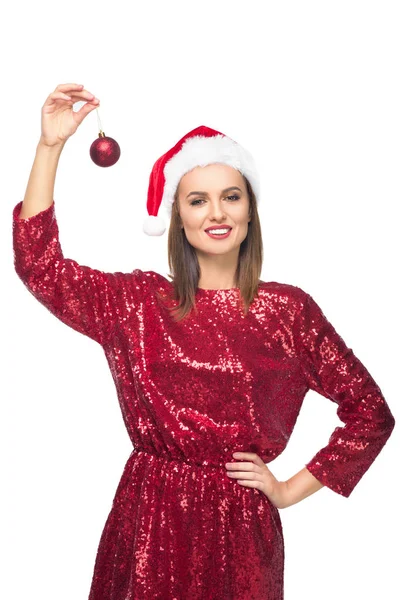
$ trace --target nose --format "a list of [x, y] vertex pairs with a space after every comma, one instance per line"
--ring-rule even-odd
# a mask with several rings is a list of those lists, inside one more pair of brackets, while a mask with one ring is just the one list
[[226, 213], [224, 209], [224, 205], [220, 201], [216, 201], [214, 202], [210, 202], [209, 205], [209, 215], [210, 219], [219, 220], [223, 219], [225, 217]]

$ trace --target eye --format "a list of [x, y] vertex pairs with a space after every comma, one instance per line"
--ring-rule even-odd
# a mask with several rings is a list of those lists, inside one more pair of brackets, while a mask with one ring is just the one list
[[[195, 205], [199, 203], [205, 201], [202, 199], [198, 199], [191, 202], [190, 205]], [[236, 201], [240, 199], [240, 197], [236, 195], [232, 195], [227, 197], [229, 199], [236, 199], [232, 201]]]

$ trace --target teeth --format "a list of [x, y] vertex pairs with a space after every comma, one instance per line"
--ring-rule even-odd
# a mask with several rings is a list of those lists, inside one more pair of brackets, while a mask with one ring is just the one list
[[226, 233], [231, 229], [216, 229], [214, 230], [208, 230], [209, 233], [218, 234], [222, 234]]

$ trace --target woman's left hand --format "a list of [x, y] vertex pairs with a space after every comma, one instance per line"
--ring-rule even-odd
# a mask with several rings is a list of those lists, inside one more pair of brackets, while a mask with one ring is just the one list
[[235, 452], [232, 457], [239, 462], [227, 463], [226, 464], [228, 478], [236, 479], [239, 484], [244, 486], [258, 489], [265, 494], [276, 508], [285, 508], [287, 504], [287, 482], [281, 482], [277, 480], [264, 462], [257, 454], [248, 452]]

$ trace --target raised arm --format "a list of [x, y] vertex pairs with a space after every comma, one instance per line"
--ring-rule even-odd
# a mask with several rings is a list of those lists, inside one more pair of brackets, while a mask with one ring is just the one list
[[87, 91], [75, 84], [62, 84], [48, 97], [42, 109], [42, 133], [39, 141], [24, 200], [15, 206], [13, 212], [13, 237], [14, 263], [17, 274], [32, 294], [58, 318], [68, 325], [102, 344], [106, 342], [116, 320], [119, 308], [119, 290], [127, 275], [120, 273], [107, 273], [81, 265], [71, 259], [64, 258], [60, 243], [53, 196], [57, 166], [63, 148], [67, 140], [76, 130], [81, 121], [98, 103], [87, 102], [76, 114], [72, 109], [74, 102], [94, 97]]
[[[28, 218], [48, 208], [53, 202], [54, 189], [56, 173], [60, 156], [66, 142], [75, 132], [87, 114], [99, 105], [99, 101], [88, 91], [78, 84], [59, 84], [47, 98], [41, 110], [41, 135], [36, 150], [35, 158], [29, 179], [19, 218], [23, 219]], [[73, 112], [73, 103], [83, 100], [87, 101], [79, 111]]]

